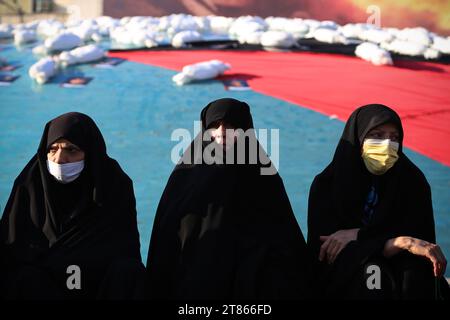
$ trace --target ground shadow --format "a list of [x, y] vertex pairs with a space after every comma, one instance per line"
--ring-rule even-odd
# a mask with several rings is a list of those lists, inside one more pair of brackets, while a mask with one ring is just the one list
[[395, 59], [394, 62], [394, 66], [398, 68], [413, 70], [420, 71], [426, 71], [437, 72], [441, 73], [446, 72], [443, 68], [437, 65], [432, 65], [430, 64], [432, 63], [409, 60], [403, 60]]

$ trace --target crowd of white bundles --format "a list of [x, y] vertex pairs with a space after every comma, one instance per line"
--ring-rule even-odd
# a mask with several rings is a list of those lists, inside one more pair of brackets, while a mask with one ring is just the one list
[[55, 62], [59, 69], [61, 60], [68, 64], [89, 62], [89, 57], [96, 59], [101, 53], [91, 47], [78, 51], [72, 50], [89, 45], [110, 42], [112, 46], [130, 46], [142, 48], [148, 48], [171, 44], [174, 48], [184, 48], [189, 42], [224, 38], [236, 40], [243, 44], [260, 45], [268, 49], [275, 48], [288, 49], [297, 47], [299, 39], [314, 39], [319, 42], [344, 45], [360, 43], [356, 50], [356, 55], [377, 65], [392, 64], [392, 59], [389, 54], [394, 53], [433, 60], [450, 53], [450, 38], [429, 31], [421, 27], [403, 29], [378, 27], [372, 24], [362, 23], [354, 23], [340, 25], [332, 21], [320, 21], [312, 19], [273, 17], [243, 16], [235, 18], [219, 16], [195, 16], [184, 14], [174, 14], [169, 16], [157, 17], [134, 16], [117, 19], [105, 16], [92, 19], [70, 20], [65, 23], [50, 19], [21, 24], [0, 24], [0, 38], [12, 38], [17, 46], [35, 44], [33, 53], [44, 58], [56, 54], [60, 56], [66, 51], [70, 51]]

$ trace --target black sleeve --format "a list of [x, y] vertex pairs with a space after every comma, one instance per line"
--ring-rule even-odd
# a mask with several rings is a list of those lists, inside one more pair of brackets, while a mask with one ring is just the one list
[[14, 184], [13, 188], [4, 210], [0, 223], [0, 234], [2, 254], [7, 247], [14, 245], [19, 245], [23, 240], [23, 234], [26, 230], [26, 219], [29, 215], [27, 203], [28, 203], [28, 194], [24, 188], [15, 184]]
[[6, 285], [6, 281], [11, 278], [11, 273], [18, 269], [20, 262], [15, 256], [15, 248], [23, 247], [25, 244], [21, 240], [25, 227], [25, 217], [27, 216], [26, 207], [26, 203], [28, 203], [26, 190], [15, 183], [3, 213], [0, 223], [0, 287], [3, 293], [7, 291], [5, 287]]
[[400, 235], [405, 235], [428, 241], [432, 243], [436, 243], [435, 231], [435, 227], [432, 204], [431, 189], [423, 174], [417, 176], [417, 177], [413, 183], [408, 184], [408, 188], [404, 192], [407, 194], [403, 197], [406, 201], [401, 204], [404, 208], [401, 222], [402, 226]]
[[140, 249], [140, 239], [137, 222], [136, 200], [135, 199], [133, 184], [132, 180], [127, 175], [121, 179], [120, 186], [120, 203], [119, 201], [120, 210], [118, 210], [119, 218], [117, 225], [118, 232], [117, 237], [124, 237], [122, 242], [124, 245], [122, 253], [126, 256], [140, 260], [141, 260]]
[[318, 260], [321, 245], [320, 236], [324, 236], [329, 235], [339, 230], [345, 228], [339, 223], [336, 211], [333, 207], [331, 192], [331, 184], [325, 179], [318, 177], [316, 177], [311, 185], [308, 202], [308, 233], [307, 240], [308, 248], [314, 260]]

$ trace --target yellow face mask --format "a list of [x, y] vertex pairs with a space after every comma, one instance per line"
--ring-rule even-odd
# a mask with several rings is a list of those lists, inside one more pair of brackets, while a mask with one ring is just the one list
[[381, 175], [387, 172], [395, 163], [398, 159], [398, 155], [399, 143], [391, 141], [390, 139], [365, 139], [363, 145], [362, 157], [366, 167], [369, 172], [375, 175]]

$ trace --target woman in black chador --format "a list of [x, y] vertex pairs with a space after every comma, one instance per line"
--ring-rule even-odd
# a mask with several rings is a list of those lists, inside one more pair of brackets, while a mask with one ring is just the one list
[[332, 161], [314, 180], [310, 189], [308, 219], [308, 244], [315, 263], [316, 288], [320, 297], [334, 298], [431, 299], [447, 295], [448, 286], [443, 276], [446, 266], [445, 258], [436, 242], [430, 187], [424, 175], [408, 158], [402, 151], [403, 131], [400, 118], [393, 110], [383, 105], [374, 104], [361, 107], [354, 111], [347, 122]]
[[2, 216], [0, 227], [0, 274], [1, 296], [8, 299], [137, 298], [144, 296], [145, 270], [141, 260], [139, 238], [136, 219], [135, 199], [131, 180], [122, 170], [116, 161], [108, 157], [104, 140], [98, 128], [92, 119], [82, 113], [66, 113], [48, 122], [45, 127], [37, 153], [29, 162], [15, 181], [12, 191]]
[[307, 297], [309, 264], [305, 242], [290, 205], [282, 180], [256, 139], [249, 107], [246, 103], [233, 99], [226, 98], [211, 102], [201, 112], [202, 130], [186, 151], [170, 177], [159, 204], [154, 222], [147, 263], [150, 296], [155, 299], [294, 299]]

